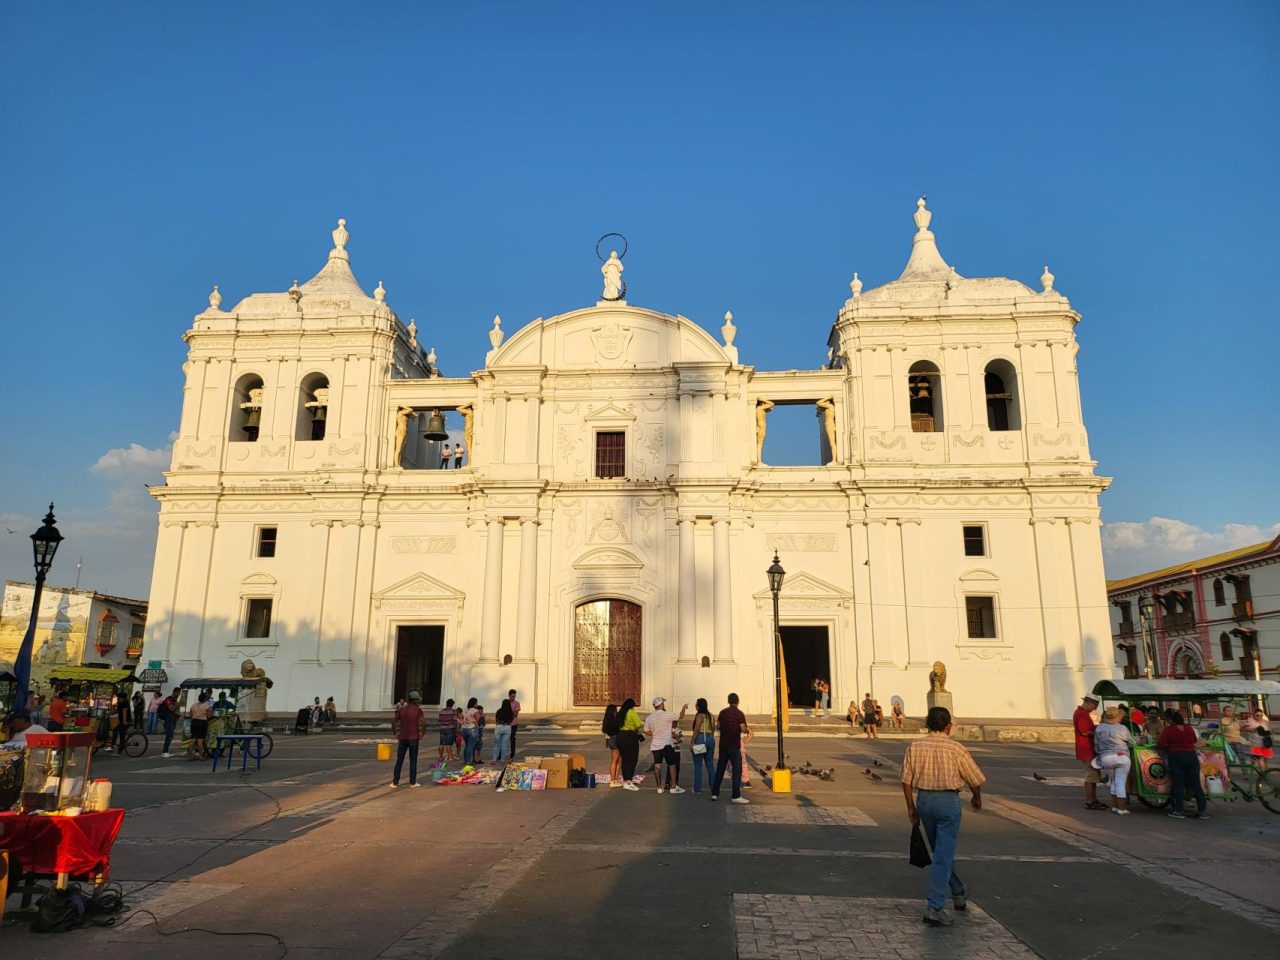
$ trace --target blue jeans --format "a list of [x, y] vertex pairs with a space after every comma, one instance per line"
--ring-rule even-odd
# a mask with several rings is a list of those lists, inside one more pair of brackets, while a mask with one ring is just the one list
[[497, 724], [495, 728], [495, 737], [492, 755], [493, 762], [505, 762], [511, 758], [511, 733], [512, 729], [510, 725]]
[[393, 784], [398, 784], [401, 777], [403, 762], [407, 752], [409, 758], [409, 782], [412, 784], [417, 782], [417, 764], [420, 740], [416, 739], [398, 741], [397, 758], [393, 775]]
[[715, 776], [711, 786], [712, 797], [717, 797], [720, 792], [726, 767], [731, 766], [732, 770], [731, 776], [732, 798], [736, 799], [741, 796], [742, 774], [742, 753], [740, 745], [726, 745], [722, 743], [719, 760], [716, 765]]
[[707, 733], [699, 733], [694, 740], [694, 744], [706, 744], [706, 752], [700, 755], [696, 754], [692, 755], [693, 765], [693, 793], [700, 793], [702, 788], [702, 780], [704, 767], [709, 789], [714, 781], [715, 766], [714, 761], [715, 744], [714, 735]]
[[146, 734], [151, 735], [155, 733], [158, 720], [157, 713], [151, 712], [147, 714]]
[[929, 879], [927, 905], [933, 909], [942, 909], [949, 888], [951, 895], [961, 895], [967, 889], [953, 870], [961, 818], [961, 801], [958, 792], [946, 791], [918, 791], [916, 801], [916, 808], [932, 850], [932, 864], [929, 870]]
[[479, 734], [477, 728], [463, 728], [461, 731], [463, 738], [463, 763], [470, 764], [474, 763], [479, 747]]
[[164, 728], [165, 736], [162, 753], [169, 753], [176, 728], [177, 722], [176, 718], [164, 720]]
[[1196, 800], [1198, 814], [1205, 813], [1207, 805], [1200, 779], [1200, 765], [1198, 755], [1192, 751], [1171, 751], [1167, 755], [1168, 765], [1172, 781], [1170, 800], [1172, 811], [1183, 812], [1186, 793], [1189, 789]]

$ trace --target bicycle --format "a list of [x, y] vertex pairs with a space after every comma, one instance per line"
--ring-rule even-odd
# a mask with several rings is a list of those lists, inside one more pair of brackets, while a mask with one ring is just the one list
[[[1270, 812], [1280, 814], [1280, 769], [1260, 769], [1256, 763], [1237, 756], [1235, 763], [1228, 762], [1230, 777], [1229, 782], [1231, 789], [1237, 793], [1247, 802], [1257, 800]], [[1242, 785], [1242, 781], [1247, 782], [1248, 787]]]

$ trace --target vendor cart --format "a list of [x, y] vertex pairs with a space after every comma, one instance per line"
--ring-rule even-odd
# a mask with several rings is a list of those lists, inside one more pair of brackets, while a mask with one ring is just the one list
[[[266, 715], [266, 696], [272, 682], [264, 677], [242, 677], [217, 677], [189, 678], [180, 684], [179, 709], [184, 709], [195, 701], [201, 691], [209, 692], [213, 710], [206, 740], [211, 745], [218, 743], [218, 736], [251, 734], [262, 737], [261, 757], [265, 758], [273, 750], [273, 740], [269, 731], [263, 725]], [[189, 720], [185, 720], [183, 730], [184, 741], [189, 739]]]
[[[1190, 717], [1189, 707], [1198, 704], [1202, 709], [1202, 718], [1197, 725], [1198, 737], [1196, 747], [1200, 762], [1202, 786], [1207, 799], [1258, 801], [1271, 812], [1280, 814], [1280, 769], [1261, 770], [1255, 765], [1251, 756], [1232, 748], [1225, 740], [1213, 718], [1208, 716], [1211, 706], [1217, 707], [1218, 716], [1224, 706], [1246, 707], [1261, 698], [1280, 697], [1280, 682], [1221, 678], [1196, 680], [1156, 679], [1100, 680], [1091, 691], [1099, 700], [1101, 710], [1108, 705], [1126, 704], [1130, 709], [1175, 707]], [[1140, 802], [1149, 807], [1162, 808], [1169, 803], [1173, 779], [1151, 733], [1136, 733], [1131, 750], [1133, 790]]]
[[[139, 680], [130, 669], [78, 666], [61, 666], [49, 672], [48, 679], [54, 689], [61, 692], [70, 704], [66, 727], [67, 732], [86, 732], [95, 734], [94, 751], [110, 745], [116, 720], [112, 706], [112, 698], [117, 694], [128, 696], [128, 688]], [[141, 728], [133, 728], [125, 738], [124, 753], [132, 758], [145, 754], [149, 744], [148, 739]]]

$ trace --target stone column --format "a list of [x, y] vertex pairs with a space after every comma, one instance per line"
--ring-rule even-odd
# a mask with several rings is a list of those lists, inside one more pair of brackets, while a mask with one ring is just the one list
[[503, 544], [505, 525], [504, 519], [489, 519], [487, 523], [487, 536], [479, 661], [494, 662], [498, 661], [502, 599]]
[[678, 522], [679, 535], [678, 592], [678, 661], [691, 662], [696, 661], [696, 608], [695, 604], [696, 586], [695, 557], [695, 520], [690, 517], [681, 517]]
[[713, 519], [714, 613], [714, 662], [732, 662], [733, 656], [729, 520], [726, 516]]
[[534, 646], [536, 603], [538, 523], [535, 519], [524, 519], [521, 524], [521, 549], [516, 626], [516, 641], [515, 660], [525, 662], [534, 660]]

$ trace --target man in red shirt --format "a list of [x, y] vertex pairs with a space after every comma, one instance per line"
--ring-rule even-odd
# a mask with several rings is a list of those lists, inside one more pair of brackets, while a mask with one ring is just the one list
[[419, 743], [426, 730], [426, 720], [421, 707], [421, 694], [417, 691], [409, 692], [408, 701], [397, 709], [393, 721], [393, 732], [398, 742], [397, 758], [390, 788], [398, 787], [405, 755], [409, 754], [409, 783], [411, 787], [418, 787], [417, 776], [417, 766]]
[[1090, 712], [1097, 708], [1099, 701], [1090, 694], [1083, 698], [1081, 706], [1077, 707], [1073, 715], [1073, 725], [1075, 737], [1075, 755], [1084, 767], [1085, 808], [1092, 810], [1108, 810], [1107, 805], [1099, 802], [1096, 795], [1097, 785], [1101, 781], [1100, 771], [1092, 765], [1096, 752], [1094, 741], [1095, 724]]

